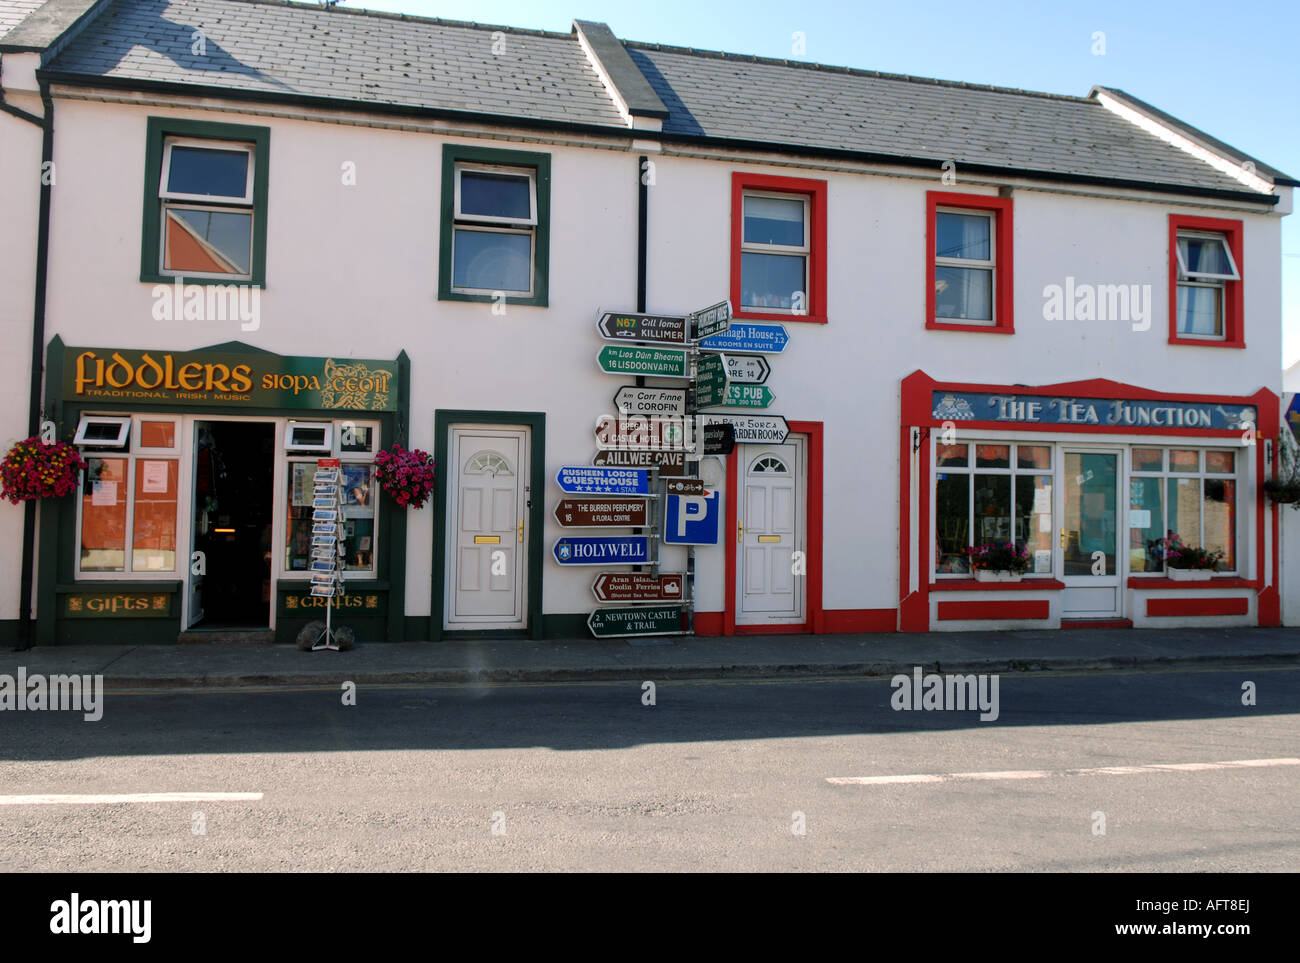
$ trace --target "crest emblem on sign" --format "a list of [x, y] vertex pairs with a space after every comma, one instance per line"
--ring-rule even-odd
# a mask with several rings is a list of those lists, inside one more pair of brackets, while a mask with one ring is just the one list
[[558, 556], [561, 561], [567, 561], [572, 555], [572, 549], [569, 543], [565, 542], [561, 542], [558, 547]]

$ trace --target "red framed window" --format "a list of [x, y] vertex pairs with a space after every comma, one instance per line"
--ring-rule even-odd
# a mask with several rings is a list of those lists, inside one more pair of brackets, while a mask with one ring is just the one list
[[1171, 214], [1169, 220], [1169, 343], [1217, 347], [1244, 348], [1244, 318], [1242, 221]]
[[732, 218], [730, 295], [734, 316], [740, 318], [827, 323], [827, 287], [827, 185], [825, 181], [736, 172], [732, 176]]
[[927, 192], [926, 249], [926, 329], [953, 330], [1013, 334], [1013, 200], [994, 196], [931, 191]]

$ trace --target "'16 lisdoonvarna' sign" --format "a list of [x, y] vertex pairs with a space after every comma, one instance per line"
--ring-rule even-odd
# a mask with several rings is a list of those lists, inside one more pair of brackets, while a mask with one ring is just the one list
[[254, 353], [188, 352], [68, 347], [64, 355], [63, 395], [65, 400], [230, 405], [257, 407], [383, 411], [396, 411], [398, 395], [397, 362], [347, 358], [335, 359]]

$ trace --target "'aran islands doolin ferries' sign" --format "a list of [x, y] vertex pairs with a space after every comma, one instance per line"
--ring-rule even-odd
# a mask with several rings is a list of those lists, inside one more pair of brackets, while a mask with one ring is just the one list
[[162, 404], [166, 403], [281, 408], [396, 411], [398, 396], [398, 369], [395, 361], [287, 356], [265, 353], [186, 352], [67, 347], [64, 355], [63, 396], [68, 401]]
[[1214, 430], [1233, 430], [1254, 429], [1257, 424], [1255, 407], [1230, 407], [1209, 403], [1137, 399], [1107, 399], [954, 392], [937, 390], [932, 393], [932, 417], [938, 420], [1109, 426], [1113, 427], [1188, 428]]

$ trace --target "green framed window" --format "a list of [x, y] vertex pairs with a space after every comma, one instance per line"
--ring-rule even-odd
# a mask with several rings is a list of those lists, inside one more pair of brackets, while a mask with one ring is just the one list
[[548, 154], [448, 144], [443, 149], [439, 269], [439, 300], [494, 301], [542, 306], [548, 305], [550, 158]]
[[141, 281], [167, 283], [179, 278], [188, 283], [239, 283], [265, 286], [266, 215], [270, 128], [151, 116], [148, 120], [142, 227]]

